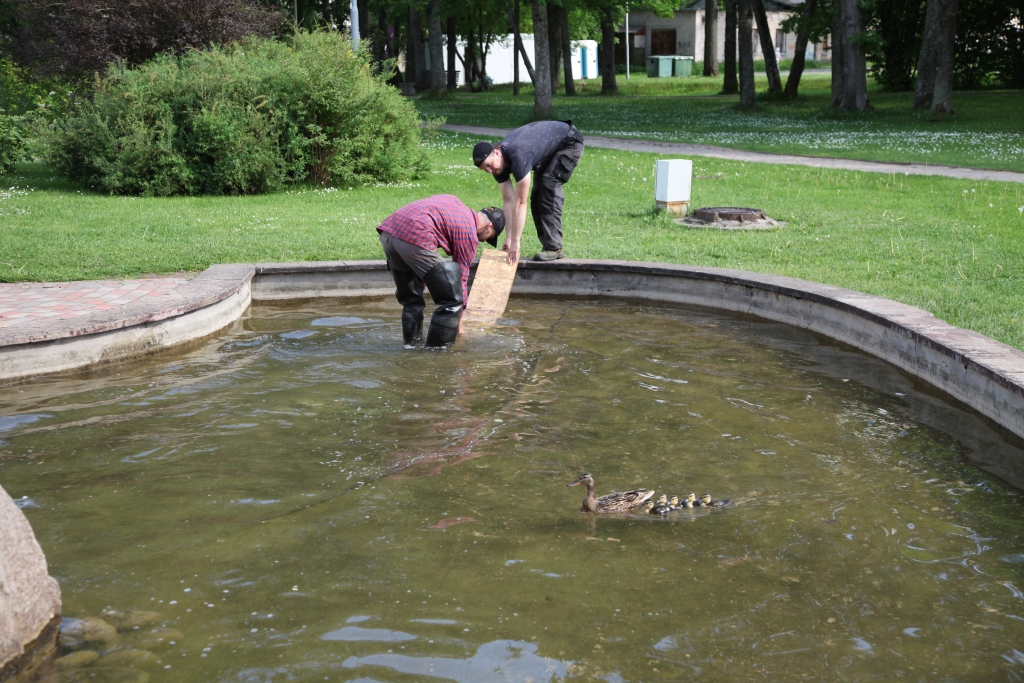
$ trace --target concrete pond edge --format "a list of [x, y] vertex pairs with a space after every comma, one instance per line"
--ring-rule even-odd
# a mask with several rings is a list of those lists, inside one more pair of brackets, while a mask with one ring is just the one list
[[[1024, 353], [976, 332], [953, 326], [913, 306], [839, 287], [794, 278], [735, 270], [657, 263], [568, 259], [554, 262], [521, 262], [513, 287], [514, 295], [628, 299], [636, 301], [675, 303], [733, 312], [796, 327], [857, 348], [906, 372], [970, 408], [1019, 439], [1024, 439]], [[0, 387], [40, 375], [75, 372], [134, 358], [209, 337], [243, 317], [253, 302], [280, 302], [325, 299], [353, 300], [393, 296], [393, 282], [383, 260], [214, 265], [167, 297], [147, 299], [115, 309], [59, 321], [42, 321], [0, 329]], [[34, 660], [54, 652], [60, 615], [60, 588], [47, 573], [45, 558], [24, 515], [0, 487], [0, 676], [0, 682], [32, 668]]]

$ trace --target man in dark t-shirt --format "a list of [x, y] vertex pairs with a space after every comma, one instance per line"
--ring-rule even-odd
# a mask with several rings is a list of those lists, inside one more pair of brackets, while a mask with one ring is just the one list
[[[565, 196], [561, 186], [569, 180], [584, 151], [584, 140], [570, 121], [538, 121], [514, 130], [497, 146], [482, 141], [473, 148], [473, 159], [476, 166], [493, 175], [500, 187], [508, 229], [507, 236], [502, 248], [508, 252], [508, 263], [515, 263], [519, 257], [519, 241], [525, 224], [527, 197], [543, 250], [534, 256], [534, 260], [544, 261], [565, 258], [563, 247], [562, 210]], [[531, 171], [536, 185], [531, 193]]]

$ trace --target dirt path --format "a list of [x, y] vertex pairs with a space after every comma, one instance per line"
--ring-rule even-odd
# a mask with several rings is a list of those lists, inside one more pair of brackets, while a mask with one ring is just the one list
[[[838, 169], [893, 174], [940, 176], [973, 180], [990, 180], [1007, 182], [1024, 183], [1024, 173], [951, 166], [910, 163], [882, 162], [750, 151], [707, 145], [616, 138], [586, 135], [586, 144], [591, 147], [660, 154], [700, 156], [749, 162], [807, 166], [817, 168]], [[511, 129], [445, 124], [442, 128], [450, 131], [503, 138]]]

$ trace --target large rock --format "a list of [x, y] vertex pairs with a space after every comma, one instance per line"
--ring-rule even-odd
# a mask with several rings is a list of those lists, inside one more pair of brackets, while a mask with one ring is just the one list
[[0, 681], [21, 680], [29, 676], [39, 663], [51, 657], [55, 652], [61, 612], [60, 590], [56, 581], [49, 576], [45, 557], [28, 521], [4, 489], [0, 486]]

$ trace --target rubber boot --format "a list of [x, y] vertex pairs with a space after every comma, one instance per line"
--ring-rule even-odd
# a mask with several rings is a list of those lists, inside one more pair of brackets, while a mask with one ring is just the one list
[[438, 306], [432, 316], [426, 339], [426, 348], [441, 348], [449, 345], [456, 339], [464, 305], [460, 265], [452, 261], [445, 261], [436, 265], [427, 272], [423, 279], [434, 301]]
[[404, 346], [413, 346], [422, 342], [422, 327], [424, 315], [425, 301], [423, 295], [423, 281], [411, 271], [400, 271], [392, 269], [392, 274], [396, 284], [396, 297], [403, 306], [402, 321]]

